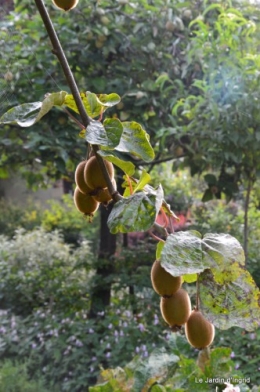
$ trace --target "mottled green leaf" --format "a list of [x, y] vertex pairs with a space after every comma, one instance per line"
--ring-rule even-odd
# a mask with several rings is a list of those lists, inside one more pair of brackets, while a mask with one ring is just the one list
[[119, 120], [107, 119], [103, 124], [99, 121], [91, 120], [86, 130], [86, 139], [88, 143], [102, 146], [108, 148], [112, 149], [118, 145], [123, 129]]
[[211, 258], [203, 251], [202, 246], [201, 237], [200, 233], [193, 231], [187, 231], [183, 232], [181, 231], [176, 233], [171, 234], [167, 237], [166, 242], [161, 254], [161, 263], [163, 267], [167, 271], [174, 276], [179, 276], [187, 274], [192, 274], [201, 272], [208, 268], [212, 265]]
[[[117, 94], [113, 93], [108, 95], [104, 94], [97, 95], [88, 91], [84, 93], [80, 93], [81, 98], [87, 113], [89, 117], [94, 118], [103, 114], [107, 108], [115, 105], [120, 102], [120, 98]], [[78, 109], [74, 100], [73, 95], [69, 94], [66, 97], [64, 104], [68, 107], [74, 111], [78, 113]]]
[[115, 204], [109, 216], [107, 223], [111, 233], [124, 232], [145, 231], [151, 228], [155, 221], [161, 205], [163, 197], [163, 192], [161, 186], [157, 190], [156, 194], [151, 194], [143, 192], [139, 192], [121, 200], [116, 203]]
[[[229, 271], [223, 272], [221, 285], [217, 282], [214, 275], [211, 270], [206, 270], [199, 276], [200, 288], [199, 292], [200, 296], [200, 306], [203, 313], [215, 326], [221, 329], [227, 329], [233, 326], [237, 326], [249, 331], [256, 329], [258, 326], [260, 318], [260, 310], [259, 306], [260, 302], [260, 293], [253, 280], [249, 272], [236, 263]], [[233, 268], [231, 279], [229, 273], [230, 273]], [[226, 282], [224, 279], [226, 276]]]
[[153, 160], [155, 155], [154, 156], [154, 151], [149, 141], [149, 136], [139, 123], [132, 121], [134, 122], [123, 122], [123, 131], [119, 145], [116, 148], [117, 151], [127, 152], [143, 159], [144, 161], [149, 162]]
[[63, 91], [57, 93], [47, 94], [42, 102], [26, 103], [12, 108], [5, 113], [0, 119], [0, 124], [16, 124], [22, 127], [29, 127], [37, 122], [55, 106], [62, 106], [66, 97], [67, 93]]
[[215, 260], [218, 270], [225, 270], [226, 266], [227, 266], [235, 262], [239, 262], [243, 266], [245, 262], [245, 258], [244, 251], [241, 245], [237, 239], [232, 236], [228, 234], [222, 233], [218, 234], [214, 233], [209, 233], [204, 235], [203, 240], [203, 249]]
[[[96, 95], [93, 93], [88, 92], [84, 93], [80, 93], [81, 99], [88, 115], [89, 117], [94, 118], [101, 115], [104, 111], [104, 109], [103, 105], [99, 102], [98, 101]], [[72, 94], [68, 94], [66, 97], [64, 104], [65, 105], [69, 108], [77, 113], [79, 113], [77, 106], [74, 100], [74, 98]]]
[[135, 171], [135, 167], [133, 163], [129, 161], [125, 161], [119, 158], [115, 155], [113, 154], [117, 153], [113, 151], [109, 151], [99, 150], [99, 155], [100, 155], [107, 160], [111, 162], [118, 167], [124, 172], [128, 175], [131, 176], [133, 175]]
[[154, 384], [156, 380], [159, 382], [165, 379], [165, 375], [172, 370], [174, 365], [178, 363], [179, 357], [172, 353], [167, 353], [165, 348], [159, 348], [161, 349], [156, 349], [152, 352], [147, 360], [140, 358], [135, 359], [127, 365], [125, 369], [130, 370], [134, 372], [134, 383], [131, 391], [148, 391], [152, 384]]

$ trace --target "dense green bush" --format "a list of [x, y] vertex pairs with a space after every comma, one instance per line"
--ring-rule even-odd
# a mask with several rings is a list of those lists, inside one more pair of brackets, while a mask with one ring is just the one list
[[[27, 366], [28, 366], [27, 362], [21, 363], [17, 362], [13, 363], [11, 360], [7, 360], [0, 363], [0, 392], [47, 392], [46, 384], [44, 378], [35, 376], [31, 379], [28, 374]], [[52, 390], [52, 392], [57, 392], [56, 391]]]
[[63, 234], [65, 242], [75, 245], [79, 245], [82, 240], [85, 239], [92, 242], [92, 246], [93, 252], [96, 252], [98, 243], [97, 239], [99, 226], [99, 214], [95, 214], [92, 224], [81, 214], [76, 210], [73, 199], [71, 195], [64, 195], [62, 200], [50, 200], [48, 203], [50, 207], [43, 211], [41, 224], [45, 230], [50, 231], [57, 229]]
[[260, 340], [260, 331], [259, 327], [255, 332], [247, 332], [240, 328], [232, 328], [225, 331], [217, 331], [214, 344], [216, 346], [222, 346], [231, 347], [232, 349], [231, 357], [234, 363], [236, 369], [240, 369], [246, 377], [250, 378], [250, 384], [260, 386], [260, 371], [259, 362]]
[[22, 229], [17, 230], [14, 237], [11, 240], [4, 236], [0, 236], [0, 308], [5, 309], [11, 309], [15, 314], [28, 315], [35, 309], [42, 307], [50, 309], [61, 309], [64, 313], [79, 309], [86, 309], [87, 305], [88, 287], [90, 275], [92, 255], [88, 242], [84, 241], [78, 249], [74, 250], [67, 244], [65, 244], [62, 237], [58, 231], [48, 233], [41, 228], [30, 232], [26, 232]]
[[26, 230], [31, 230], [41, 224], [42, 216], [40, 206], [36, 204], [28, 203], [26, 207], [17, 205], [13, 202], [9, 201], [9, 202], [4, 199], [0, 199], [0, 233], [9, 237], [13, 236], [18, 228], [23, 228]]
[[45, 230], [50, 232], [57, 229], [61, 232], [66, 243], [70, 243], [77, 246], [84, 240], [92, 241], [92, 251], [96, 253], [98, 242], [96, 239], [99, 226], [99, 215], [96, 214], [91, 225], [76, 209], [71, 195], [64, 195], [61, 200], [47, 200], [48, 208], [43, 208], [40, 204], [28, 202], [25, 206], [21, 206], [17, 205], [12, 202], [7, 202], [3, 199], [0, 199], [0, 233], [11, 238], [14, 236], [15, 232], [18, 228], [22, 228], [26, 230], [32, 230], [37, 227], [42, 226]]
[[1, 316], [0, 343], [0, 354], [2, 358], [18, 358], [22, 361], [28, 358], [29, 363], [28, 368], [31, 375], [40, 371], [47, 381], [49, 388], [59, 387], [59, 391], [81, 392], [94, 381], [100, 370], [100, 366], [108, 367], [121, 366], [129, 362], [136, 354], [146, 359], [154, 348], [166, 346], [169, 338], [169, 332], [165, 330], [164, 324], [159, 316], [159, 312], [147, 307], [148, 301], [143, 304], [143, 312], [135, 315], [119, 303], [108, 308], [105, 312], [101, 312], [96, 319], [88, 319], [85, 311], [78, 312], [67, 315], [52, 312], [41, 309], [26, 318], [15, 316], [8, 312], [4, 312]]

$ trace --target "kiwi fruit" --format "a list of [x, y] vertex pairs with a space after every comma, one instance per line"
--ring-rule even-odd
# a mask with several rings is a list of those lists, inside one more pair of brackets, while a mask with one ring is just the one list
[[183, 288], [179, 288], [170, 298], [161, 297], [160, 308], [163, 319], [169, 324], [171, 328], [179, 327], [187, 322], [190, 316], [191, 310], [191, 303], [190, 298], [187, 292]]
[[207, 320], [199, 310], [193, 310], [191, 313], [189, 318], [185, 326], [185, 334], [188, 341], [190, 345], [198, 349], [202, 349], [207, 347], [213, 342], [215, 334], [215, 329], [214, 325]]
[[[84, 179], [86, 183], [91, 189], [106, 188], [107, 184], [100, 167], [98, 162], [95, 156], [89, 158], [85, 166], [84, 171]], [[104, 160], [105, 165], [107, 169], [110, 179], [113, 180], [114, 178], [114, 168], [112, 163], [108, 161]]]
[[87, 194], [91, 192], [92, 190], [86, 183], [84, 179], [84, 169], [87, 161], [83, 161], [79, 163], [75, 171], [75, 181], [77, 186], [82, 193]]
[[154, 291], [161, 296], [165, 297], [169, 297], [173, 295], [176, 291], [180, 289], [182, 284], [182, 277], [174, 277], [163, 268], [159, 260], [156, 260], [153, 264], [151, 271], [151, 280]]
[[99, 204], [95, 199], [94, 201], [93, 197], [88, 194], [84, 194], [81, 192], [80, 191], [78, 187], [77, 186], [74, 192], [74, 203], [76, 207], [78, 210], [86, 215], [93, 215], [96, 210], [98, 209], [99, 205]]
[[52, 0], [54, 5], [60, 9], [65, 10], [63, 11], [68, 11], [76, 7], [78, 3], [78, 0]]
[[[107, 204], [112, 200], [112, 198], [108, 189], [109, 188], [101, 188], [96, 190], [96, 194], [94, 194], [92, 195], [94, 199], [100, 203]], [[112, 180], [112, 183], [116, 191], [117, 188], [116, 181], [114, 180]]]

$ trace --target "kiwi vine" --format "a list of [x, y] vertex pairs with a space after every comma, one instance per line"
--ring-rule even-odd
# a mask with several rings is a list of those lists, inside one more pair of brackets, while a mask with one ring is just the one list
[[[236, 311], [239, 311], [238, 320], [245, 319], [240, 326], [251, 330], [257, 327], [260, 313], [259, 306], [260, 298], [259, 291], [250, 275], [244, 268], [244, 252], [237, 240], [224, 234], [210, 235], [201, 238], [200, 233], [175, 233], [171, 225], [172, 219], [178, 219], [165, 201], [162, 186], [155, 189], [149, 185], [150, 177], [144, 170], [139, 179], [134, 178], [135, 167], [133, 163], [119, 159], [115, 151], [126, 152], [150, 162], [154, 156], [148, 135], [135, 121], [122, 123], [115, 119], [103, 119], [104, 111], [121, 101], [115, 93], [109, 94], [80, 93], [47, 10], [42, 0], [34, 0], [52, 44], [52, 51], [57, 57], [62, 68], [72, 95], [62, 92], [62, 98], [55, 96], [54, 102], [51, 106], [46, 97], [49, 111], [53, 106], [60, 106], [78, 125], [81, 131], [80, 136], [85, 138], [84, 142], [88, 145], [86, 159], [78, 163], [75, 173], [74, 203], [78, 211], [90, 221], [102, 202], [106, 206], [111, 203], [113, 207], [108, 222], [111, 233], [138, 231], [147, 231], [158, 243], [155, 260], [151, 268], [151, 283], [154, 290], [160, 297], [160, 308], [162, 316], [172, 332], [183, 330], [191, 346], [200, 350], [208, 348], [214, 340], [215, 326], [224, 329], [236, 324]], [[124, 182], [125, 191], [122, 196], [117, 190], [114, 165], [125, 171]], [[78, 0], [53, 0], [54, 4], [63, 11], [69, 11], [77, 6]], [[188, 292], [181, 286], [185, 283], [196, 283], [196, 303], [193, 310]], [[11, 111], [10, 118], [8, 113], [0, 118], [0, 123], [14, 122], [15, 111]], [[157, 219], [159, 212], [164, 217], [164, 224], [159, 226]], [[74, 110], [80, 117], [80, 121], [68, 111], [66, 107]], [[236, 302], [241, 303], [241, 292], [245, 305], [236, 310]], [[227, 294], [232, 298], [230, 307], [225, 301]], [[241, 291], [234, 294], [232, 288], [240, 285]], [[40, 115], [35, 121], [41, 119]]]

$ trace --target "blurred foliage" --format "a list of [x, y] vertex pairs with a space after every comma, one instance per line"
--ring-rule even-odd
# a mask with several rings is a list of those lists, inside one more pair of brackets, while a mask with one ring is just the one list
[[19, 206], [12, 201], [7, 201], [3, 199], [0, 199], [0, 234], [4, 235], [10, 238], [14, 236], [17, 229], [22, 228], [27, 231], [41, 226], [45, 230], [49, 232], [57, 230], [62, 234], [65, 242], [75, 246], [79, 246], [81, 242], [85, 239], [90, 242], [91, 249], [95, 255], [98, 247], [97, 235], [98, 237], [99, 223], [98, 214], [96, 214], [91, 224], [76, 210], [73, 199], [71, 195], [64, 195], [61, 200], [47, 200], [48, 207], [43, 208], [40, 203], [36, 203], [31, 200], [24, 205]]
[[[172, 334], [167, 347], [153, 350], [148, 359], [136, 357], [129, 363], [124, 368], [120, 367], [101, 371], [101, 379], [96, 386], [90, 388], [90, 392], [121, 391], [137, 391], [141, 390], [144, 392], [152, 391], [157, 392], [170, 392], [207, 391], [211, 392], [218, 387], [218, 390], [223, 390], [224, 384], [223, 380], [232, 379], [242, 380], [243, 376], [241, 372], [235, 369], [234, 364], [230, 358], [231, 349], [227, 348], [216, 348], [211, 351], [209, 357], [206, 352], [201, 352], [198, 356], [198, 360], [188, 358], [183, 354], [182, 349], [183, 342], [180, 336], [176, 334]], [[251, 391], [249, 387], [245, 382], [240, 381], [239, 386], [241, 392]]]
[[152, 350], [156, 347], [168, 346], [169, 333], [163, 328], [158, 316], [159, 312], [154, 312], [151, 308], [147, 309], [145, 304], [140, 297], [138, 302], [143, 303], [143, 312], [135, 315], [119, 300], [115, 306], [108, 307], [106, 311], [100, 312], [96, 319], [88, 319], [85, 311], [71, 312], [67, 315], [63, 312], [59, 313], [42, 308], [26, 318], [15, 316], [8, 312], [1, 314], [0, 344], [0, 353], [3, 358], [17, 359], [21, 360], [29, 359], [28, 368], [31, 375], [39, 371], [46, 378], [49, 388], [59, 387], [59, 390], [80, 392], [93, 383], [100, 370], [101, 365], [105, 367], [123, 366], [131, 360], [133, 356], [138, 355], [142, 358], [148, 358]]
[[175, 212], [187, 212], [195, 201], [201, 198], [204, 188], [205, 190], [205, 185], [197, 176], [191, 177], [189, 171], [190, 170], [178, 170], [173, 173], [172, 168], [168, 163], [162, 163], [159, 165], [155, 165], [150, 173], [152, 180], [152, 184], [155, 186], [162, 185], [165, 193], [167, 202], [171, 205], [171, 209]]
[[227, 347], [231, 347], [232, 349], [231, 357], [235, 365], [235, 369], [241, 369], [244, 374], [245, 375], [250, 378], [251, 385], [260, 385], [259, 363], [260, 335], [260, 331], [259, 327], [255, 332], [247, 332], [242, 329], [238, 328], [232, 328], [226, 331], [216, 331], [216, 333], [214, 345], [222, 347], [223, 345]]
[[69, 245], [64, 243], [62, 238], [58, 231], [46, 232], [41, 228], [30, 232], [26, 232], [22, 229], [17, 230], [13, 239], [2, 236], [0, 238], [0, 273], [1, 279], [0, 305], [1, 309], [11, 309], [15, 314], [19, 314], [25, 316], [32, 313], [36, 309], [40, 307], [45, 307], [54, 311], [62, 309], [64, 313], [74, 310], [87, 308], [88, 288], [89, 274], [91, 267], [92, 254], [89, 245], [87, 241], [82, 242], [80, 247], [73, 251]]
[[15, 232], [19, 228], [23, 228], [26, 230], [31, 230], [36, 227], [40, 226], [42, 218], [42, 213], [40, 207], [35, 204], [36, 203], [29, 202], [26, 207], [20, 206], [11, 201], [7, 201], [4, 199], [0, 199], [0, 233], [11, 238]]
[[65, 242], [75, 245], [79, 245], [82, 240], [86, 239], [91, 242], [93, 253], [96, 254], [98, 245], [97, 236], [98, 238], [99, 222], [99, 215], [96, 213], [91, 223], [86, 219], [76, 210], [73, 198], [69, 195], [64, 195], [61, 201], [57, 200], [52, 200], [48, 201], [49, 207], [43, 211], [41, 224], [44, 229], [48, 231], [58, 230], [62, 233]]
[[[37, 377], [37, 374], [34, 374], [33, 378], [29, 377], [28, 372], [28, 362], [21, 363], [17, 361], [13, 362], [9, 360], [4, 360], [0, 365], [0, 392], [47, 392], [48, 390], [45, 382], [44, 377]], [[53, 390], [53, 392], [58, 392], [58, 390]]]

